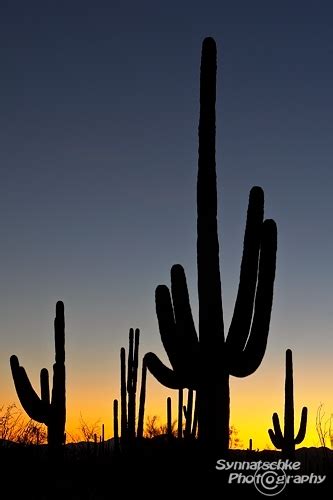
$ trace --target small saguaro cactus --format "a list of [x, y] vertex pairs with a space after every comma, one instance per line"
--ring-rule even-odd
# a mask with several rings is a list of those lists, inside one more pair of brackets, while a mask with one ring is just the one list
[[[185, 424], [184, 437], [188, 439], [196, 437], [197, 425], [197, 399], [195, 395], [195, 402], [193, 406], [194, 397], [194, 393], [193, 389], [189, 389], [188, 391], [187, 406], [183, 405], [183, 409], [185, 420]], [[194, 405], [194, 411], [192, 410]]]
[[31, 419], [46, 425], [48, 430], [48, 444], [51, 449], [60, 448], [65, 442], [66, 403], [65, 382], [65, 331], [64, 308], [63, 302], [58, 301], [56, 305], [56, 314], [54, 322], [55, 342], [55, 363], [53, 366], [53, 384], [51, 400], [50, 401], [49, 374], [47, 369], [43, 368], [40, 373], [41, 397], [38, 396], [31, 384], [24, 367], [20, 366], [17, 356], [11, 355], [10, 362], [14, 382], [18, 397], [22, 406]]
[[281, 449], [284, 455], [288, 457], [293, 457], [295, 450], [295, 446], [301, 443], [304, 439], [306, 433], [307, 417], [307, 407], [302, 407], [300, 427], [296, 438], [294, 435], [294, 405], [293, 382], [293, 369], [292, 352], [289, 348], [286, 352], [285, 392], [284, 423], [284, 434], [282, 434], [279, 418], [277, 413], [274, 413], [272, 418], [274, 430], [270, 429], [268, 431], [271, 440], [276, 449]]
[[171, 270], [171, 290], [165, 285], [158, 286], [155, 293], [156, 308], [161, 338], [172, 368], [167, 367], [154, 353], [146, 353], [147, 367], [160, 383], [171, 389], [187, 388], [196, 390], [198, 410], [198, 439], [209, 449], [220, 452], [227, 451], [229, 444], [229, 425], [230, 407], [229, 376], [246, 377], [255, 372], [260, 365], [266, 349], [271, 313], [275, 273], [277, 238], [276, 223], [272, 220], [264, 220], [264, 193], [260, 187], [254, 186], [250, 192], [238, 291], [233, 315], [228, 335], [224, 335], [224, 328], [220, 272], [217, 209], [216, 165], [215, 158], [216, 118], [215, 114], [217, 53], [215, 41], [211, 37], [203, 40], [200, 76], [199, 149], [197, 187], [197, 257], [199, 312], [199, 326], [197, 334], [192, 315], [185, 273], [182, 265], [174, 265]]

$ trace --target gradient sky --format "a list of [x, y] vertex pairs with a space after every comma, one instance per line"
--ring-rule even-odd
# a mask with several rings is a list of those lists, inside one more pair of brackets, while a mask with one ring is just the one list
[[[332, 124], [333, 118], [333, 4], [327, 1], [245, 1], [155, 2], [2, 0], [0, 10], [1, 92], [0, 205], [0, 335], [0, 399], [3, 404], [18, 402], [9, 370], [9, 355], [16, 353], [37, 387], [41, 367], [51, 368], [54, 357], [53, 323], [56, 300], [65, 302], [68, 397], [68, 429], [75, 434], [81, 412], [87, 420], [105, 422], [107, 437], [112, 434], [112, 400], [119, 395], [119, 348], [127, 345], [129, 327], [141, 328], [141, 354], [151, 350], [167, 360], [159, 337], [153, 295], [157, 284], [169, 284], [171, 265], [180, 262], [186, 269], [194, 315], [197, 322], [196, 219], [197, 132], [199, 108], [199, 75], [201, 44], [204, 36], [214, 36], [218, 49], [217, 114], [217, 158], [222, 285], [226, 327], [230, 324], [237, 288], [249, 189], [255, 184], [264, 187], [266, 217], [274, 218], [278, 226], [277, 272], [270, 333], [266, 355], [257, 373], [244, 380], [231, 379], [231, 423], [237, 427], [245, 446], [251, 436], [256, 448], [269, 444], [268, 430], [274, 410], [283, 415], [284, 368], [285, 348], [294, 350], [296, 422], [298, 426], [301, 405], [309, 406], [309, 426], [305, 445], [318, 445], [314, 417], [321, 402], [328, 417], [333, 410], [332, 377], [333, 226]], [[159, 414], [165, 421], [165, 397], [172, 394], [149, 377], [147, 415]]]

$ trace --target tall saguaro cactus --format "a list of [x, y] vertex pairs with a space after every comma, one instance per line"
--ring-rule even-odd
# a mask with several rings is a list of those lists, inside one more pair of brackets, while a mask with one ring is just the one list
[[244, 377], [253, 373], [259, 366], [265, 353], [271, 313], [275, 273], [277, 237], [275, 221], [264, 219], [264, 193], [260, 187], [253, 187], [250, 193], [238, 292], [233, 316], [228, 336], [224, 338], [224, 328], [219, 260], [219, 247], [217, 223], [217, 196], [215, 150], [216, 44], [212, 38], [206, 38], [203, 43], [201, 64], [200, 85], [199, 151], [197, 189], [197, 252], [199, 315], [199, 330], [197, 335], [192, 316], [185, 274], [182, 266], [176, 265], [171, 268], [171, 293], [164, 284], [156, 288], [156, 308], [161, 338], [172, 367], [168, 369], [153, 352], [146, 355], [147, 366], [153, 375], [166, 387], [177, 389], [186, 388], [197, 389], [198, 407], [198, 436], [203, 443], [223, 451], [229, 448], [229, 375]]
[[53, 366], [53, 385], [51, 399], [50, 401], [49, 378], [49, 374], [47, 369], [43, 368], [40, 373], [41, 397], [38, 396], [31, 384], [24, 367], [20, 366], [17, 356], [13, 355], [10, 359], [10, 363], [14, 382], [18, 397], [24, 409], [30, 418], [46, 425], [48, 429], [48, 443], [51, 448], [60, 448], [65, 442], [66, 401], [65, 386], [65, 331], [64, 308], [63, 302], [58, 301], [56, 305], [56, 314], [54, 322], [55, 342], [55, 363]]
[[307, 420], [307, 407], [302, 407], [300, 427], [296, 438], [294, 435], [294, 405], [293, 382], [293, 369], [292, 352], [289, 348], [286, 352], [286, 362], [285, 385], [285, 397], [284, 420], [284, 436], [282, 433], [280, 424], [278, 414], [274, 413], [272, 418], [274, 430], [270, 429], [268, 431], [271, 440], [273, 444], [277, 449], [281, 449], [284, 455], [291, 458], [293, 457], [295, 450], [295, 446], [301, 443], [305, 439]]

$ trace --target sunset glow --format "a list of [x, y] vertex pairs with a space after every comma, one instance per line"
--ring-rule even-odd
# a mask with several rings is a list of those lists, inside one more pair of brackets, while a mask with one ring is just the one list
[[[295, 433], [298, 429], [302, 406], [309, 407], [307, 434], [301, 446], [320, 446], [315, 417], [323, 404], [323, 426], [333, 412], [332, 377], [333, 232], [332, 121], [333, 112], [332, 7], [273, 3], [244, 2], [243, 9], [214, 0], [210, 8], [202, 3], [190, 9], [178, 3], [132, 5], [130, 15], [123, 6], [102, 2], [100, 7], [58, 4], [35, 7], [24, 1], [18, 11], [7, 2], [2, 16], [4, 44], [1, 126], [2, 131], [0, 201], [0, 334], [0, 406], [19, 405], [9, 365], [10, 355], [18, 356], [38, 394], [40, 369], [47, 366], [52, 381], [52, 366], [55, 361], [53, 325], [56, 301], [64, 301], [66, 330], [67, 436], [78, 436], [81, 416], [88, 424], [105, 424], [106, 439], [113, 436], [113, 400], [120, 397], [120, 347], [128, 348], [128, 329], [140, 328], [140, 364], [144, 353], [154, 352], [168, 365], [168, 359], [160, 338], [155, 303], [155, 290], [160, 283], [170, 287], [170, 266], [180, 263], [185, 269], [194, 321], [198, 325], [196, 184], [198, 165], [199, 76], [201, 41], [211, 33], [217, 44], [216, 162], [220, 259], [225, 336], [230, 325], [236, 299], [249, 194], [252, 186], [262, 186], [265, 198], [265, 218], [275, 220], [278, 232], [276, 275], [267, 351], [256, 373], [243, 379], [230, 378], [230, 421], [245, 449], [251, 437], [255, 449], [273, 448], [267, 432], [272, 425], [272, 412], [277, 412], [282, 424], [284, 409], [285, 350], [293, 351], [294, 373]], [[149, 373], [145, 417], [157, 415], [161, 424], [166, 422], [166, 397], [172, 396], [173, 416], [177, 419], [177, 392], [164, 388]]]

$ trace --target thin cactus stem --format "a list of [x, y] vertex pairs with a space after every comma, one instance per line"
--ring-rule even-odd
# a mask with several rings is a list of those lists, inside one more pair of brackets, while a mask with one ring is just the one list
[[193, 422], [191, 434], [192, 438], [195, 438], [197, 434], [198, 420], [198, 406], [197, 399], [195, 396], [195, 401], [193, 418]]
[[177, 437], [180, 439], [182, 439], [183, 435], [183, 422], [182, 418], [183, 412], [183, 389], [179, 389], [178, 394], [178, 422]]
[[119, 448], [119, 433], [118, 414], [118, 400], [116, 399], [114, 399], [113, 404], [113, 424], [114, 436], [114, 440], [115, 450], [118, 450]]
[[167, 400], [167, 434], [170, 438], [172, 435], [172, 404], [171, 397], [168, 397]]
[[127, 403], [126, 380], [126, 356], [125, 349], [121, 348], [120, 352], [121, 370], [121, 438], [126, 440], [127, 436]]
[[141, 384], [140, 394], [139, 409], [138, 424], [137, 431], [137, 435], [138, 439], [143, 437], [144, 425], [145, 399], [146, 401], [146, 384], [147, 368], [145, 360], [143, 359], [142, 365]]
[[189, 389], [188, 392], [187, 404], [185, 417], [186, 421], [185, 428], [185, 437], [187, 438], [191, 437], [192, 431], [192, 426], [193, 406], [193, 389]]
[[135, 439], [135, 425], [136, 403], [137, 378], [138, 364], [139, 341], [140, 333], [139, 329], [135, 329], [135, 337], [134, 335], [134, 331], [131, 327], [129, 334], [129, 343], [128, 366], [127, 386], [128, 400], [128, 423], [127, 421], [128, 437], [130, 439]]

